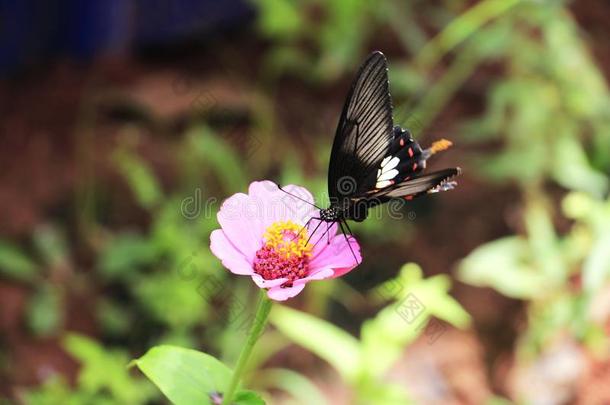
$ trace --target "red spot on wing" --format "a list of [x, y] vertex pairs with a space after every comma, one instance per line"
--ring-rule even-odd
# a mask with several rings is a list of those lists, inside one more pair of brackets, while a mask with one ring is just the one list
[[404, 138], [401, 138], [399, 142], [400, 146], [403, 147], [405, 143]]
[[413, 163], [412, 170], [414, 171], [416, 170], [418, 166], [417, 163]]
[[414, 153], [412, 147], [409, 147], [408, 152], [409, 156], [412, 157], [413, 157]]
[[412, 195], [408, 195], [403, 198], [408, 201], [412, 200], [414, 196]]

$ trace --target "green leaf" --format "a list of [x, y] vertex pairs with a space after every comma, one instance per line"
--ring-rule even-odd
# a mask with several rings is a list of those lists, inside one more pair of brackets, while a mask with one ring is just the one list
[[399, 314], [396, 303], [380, 310], [375, 318], [366, 320], [363, 324], [361, 331], [362, 347], [361, 345], [363, 366], [367, 374], [379, 378], [387, 372], [388, 368], [398, 360], [403, 354], [406, 346], [412, 342], [420, 335], [423, 330], [420, 322], [426, 322], [429, 317], [428, 313], [423, 313], [417, 320], [417, 322], [409, 323], [404, 320]]
[[113, 403], [120, 403], [131, 404], [144, 403], [155, 395], [155, 390], [149, 382], [143, 379], [136, 379], [131, 377], [129, 370], [125, 367], [128, 362], [128, 358], [125, 352], [105, 347], [91, 338], [75, 334], [70, 334], [63, 341], [64, 348], [81, 363], [81, 369], [78, 378], [78, 385], [81, 390], [93, 394], [111, 393], [114, 399]]
[[59, 289], [50, 285], [43, 285], [35, 294], [28, 303], [28, 309], [27, 313], [29, 326], [36, 335], [45, 336], [51, 335], [59, 329], [63, 321], [63, 302]]
[[113, 155], [113, 159], [119, 170], [128, 183], [137, 201], [143, 208], [150, 209], [156, 206], [163, 197], [162, 191], [153, 172], [146, 162], [137, 155], [126, 149], [120, 149]]
[[407, 388], [400, 384], [380, 381], [374, 384], [366, 384], [358, 393], [359, 399], [361, 403], [368, 404], [399, 405], [414, 405], [415, 403], [409, 396]]
[[264, 35], [273, 38], [273, 37], [284, 40], [296, 36], [302, 28], [303, 23], [301, 14], [298, 8], [298, 3], [285, 0], [256, 0], [259, 15], [258, 22], [260, 28]]
[[354, 381], [360, 370], [360, 351], [357, 339], [332, 324], [308, 314], [283, 306], [276, 305], [272, 310], [270, 320], [280, 331], [294, 342], [322, 358], [331, 364], [347, 381]]
[[133, 317], [128, 308], [128, 304], [123, 304], [109, 298], [105, 298], [98, 301], [96, 308], [96, 313], [99, 324], [103, 327], [104, 332], [116, 336], [123, 336], [129, 333], [132, 327]]
[[[440, 275], [424, 279], [422, 270], [416, 263], [407, 263], [401, 269], [398, 277], [387, 281], [372, 290], [371, 298], [384, 301], [390, 299], [394, 302], [382, 309], [375, 317], [364, 322], [361, 333], [363, 366], [368, 375], [381, 377], [387, 372], [388, 368], [402, 356], [405, 347], [423, 333], [427, 336], [429, 342], [433, 342], [444, 333], [444, 327], [440, 327], [427, 329], [429, 318], [434, 316], [447, 321], [457, 327], [464, 328], [468, 326], [471, 320], [469, 314], [449, 295], [450, 279], [445, 275]], [[411, 309], [417, 303], [417, 312]]]
[[131, 233], [124, 233], [118, 235], [107, 244], [101, 254], [99, 259], [98, 266], [102, 274], [109, 279], [127, 279], [132, 276], [142, 266], [151, 263], [155, 258], [155, 250], [147, 240], [139, 235]]
[[[214, 357], [199, 351], [172, 346], [163, 345], [154, 347], [147, 352], [144, 356], [132, 362], [157, 386], [170, 401], [177, 405], [211, 405], [210, 394], [225, 392], [232, 373], [230, 369]], [[242, 391], [235, 396], [238, 404], [262, 404], [256, 397]]]
[[524, 215], [524, 219], [527, 232], [529, 247], [530, 252], [536, 252], [530, 255], [531, 263], [547, 281], [547, 287], [557, 286], [562, 285], [565, 281], [567, 276], [568, 268], [563, 259], [562, 253], [550, 213], [550, 208], [546, 206], [543, 200], [532, 197], [528, 203]]
[[[189, 148], [188, 152], [196, 159], [204, 165], [204, 169], [212, 174], [226, 190], [240, 190], [244, 189], [247, 183], [247, 177], [243, 169], [243, 158], [235, 150], [227, 140], [217, 135], [208, 127], [200, 127], [195, 129], [189, 134], [189, 138], [187, 146]], [[253, 152], [253, 145], [246, 145], [248, 155]]]
[[265, 405], [265, 401], [261, 398], [259, 394], [255, 392], [247, 390], [242, 390], [235, 395], [232, 402], [236, 405]]
[[59, 266], [66, 262], [68, 257], [68, 245], [64, 234], [58, 227], [51, 225], [43, 225], [36, 228], [33, 235], [33, 241], [38, 251], [46, 264], [53, 266]]
[[12, 278], [22, 281], [32, 281], [36, 276], [39, 269], [34, 262], [17, 247], [7, 242], [0, 241], [0, 274], [4, 274]]
[[[61, 377], [54, 373], [38, 386], [27, 389], [20, 390], [19, 396], [23, 397], [21, 402], [30, 405], [77, 405], [84, 404], [107, 405], [114, 404], [117, 402], [112, 400], [106, 395], [99, 395], [90, 393], [76, 387], [73, 387]], [[5, 405], [10, 405], [14, 403], [9, 401], [4, 402], [0, 397], [0, 404]]]
[[259, 384], [264, 384], [265, 387], [275, 388], [286, 392], [296, 399], [303, 405], [326, 405], [328, 402], [321, 391], [313, 382], [303, 375], [292, 370], [279, 368], [273, 369], [268, 368], [258, 372], [256, 379]]
[[470, 253], [460, 264], [458, 275], [461, 280], [472, 285], [492, 287], [501, 293], [509, 297], [525, 299], [536, 296], [540, 296], [541, 292], [548, 291], [548, 285], [547, 280], [539, 270], [532, 266], [528, 242], [520, 237], [505, 237], [480, 246]]
[[[462, 328], [469, 326], [471, 320], [469, 315], [461, 306], [448, 292], [451, 286], [451, 281], [449, 277], [445, 275], [437, 275], [423, 280], [423, 272], [420, 266], [414, 263], [408, 263], [403, 265], [398, 276], [385, 282], [373, 289], [370, 295], [373, 300], [379, 301], [383, 301], [391, 299], [397, 301], [402, 301], [406, 299], [410, 296], [414, 296], [423, 303], [428, 313], [446, 321], [457, 327]], [[392, 319], [385, 322], [392, 325]]]
[[[602, 196], [607, 192], [609, 182], [607, 176], [593, 169], [589, 161], [582, 145], [579, 141], [575, 130], [573, 133], [563, 134], [563, 136], [558, 136], [553, 145], [555, 149], [554, 159], [553, 176], [556, 181], [563, 186], [573, 190], [585, 191], [598, 197]], [[563, 132], [568, 131], [564, 128]]]
[[593, 293], [599, 290], [610, 277], [610, 249], [608, 248], [610, 245], [610, 234], [607, 234], [597, 239], [592, 247], [589, 256], [584, 260], [582, 274], [584, 287], [586, 291]]
[[182, 278], [178, 272], [170, 271], [163, 273], [152, 273], [138, 281], [132, 288], [134, 293], [141, 305], [149, 311], [155, 318], [176, 329], [189, 327], [199, 322], [207, 313], [208, 304], [207, 289], [203, 287], [201, 279]]

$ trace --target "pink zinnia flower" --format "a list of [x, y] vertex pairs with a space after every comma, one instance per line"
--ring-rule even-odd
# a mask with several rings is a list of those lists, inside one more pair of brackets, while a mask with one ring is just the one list
[[[357, 266], [361, 262], [360, 249], [355, 238], [348, 236], [349, 243], [343, 235], [337, 235], [337, 225], [325, 223], [310, 219], [318, 214], [312, 205], [286, 194], [270, 181], [261, 181], [250, 184], [248, 194], [239, 193], [232, 196], [223, 203], [217, 217], [222, 229], [214, 230], [211, 235], [211, 251], [221, 260], [223, 265], [234, 274], [250, 276], [258, 287], [267, 289], [268, 296], [275, 300], [285, 300], [299, 294], [309, 281], [320, 280], [342, 276]], [[305, 188], [289, 185], [283, 189], [313, 204], [313, 197]]]

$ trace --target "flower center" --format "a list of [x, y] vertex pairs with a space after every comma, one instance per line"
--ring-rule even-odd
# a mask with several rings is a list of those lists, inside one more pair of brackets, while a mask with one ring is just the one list
[[286, 278], [289, 280], [282, 286], [291, 286], [293, 281], [308, 276], [308, 262], [311, 255], [311, 246], [307, 244], [308, 236], [307, 229], [290, 221], [280, 221], [274, 223], [268, 227], [264, 235], [264, 246], [256, 252], [256, 257], [254, 261], [254, 272], [260, 275], [266, 280], [272, 280], [280, 278]]

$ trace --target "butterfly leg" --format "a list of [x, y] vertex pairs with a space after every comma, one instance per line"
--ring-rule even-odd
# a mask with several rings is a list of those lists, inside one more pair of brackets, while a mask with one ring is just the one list
[[[340, 221], [342, 220], [338, 221], [342, 232], [345, 239], [355, 260], [357, 266], [358, 265], [362, 262], [359, 262], [352, 247], [349, 239], [347, 235], [348, 231], [349, 232], [349, 236], [352, 236], [351, 230], [349, 228], [349, 224], [348, 226], [347, 221]], [[347, 233], [345, 228], [344, 227], [344, 223], [347, 229]]]
[[[311, 239], [318, 229], [322, 223], [324, 221], [319, 221], [317, 225], [314, 229], [314, 230], [309, 236], [306, 242], [306, 245], [308, 245]], [[319, 219], [317, 218], [312, 218], [309, 220], [314, 219]]]
[[348, 221], [345, 221], [343, 222], [350, 236], [354, 235], [353, 234], [353, 233], [350, 228], [348, 223], [346, 222]]
[[[325, 235], [329, 235], [330, 227], [329, 228], [329, 223], [326, 221], [320, 221], [320, 222], [310, 237], [311, 238], [319, 226], [322, 222], [326, 222], [327, 226], [327, 227], [326, 231], [322, 234], [314, 244], [313, 246], [315, 246], [322, 240]], [[329, 244], [330, 242], [330, 235], [329, 238]], [[309, 240], [308, 241], [309, 243]]]
[[307, 229], [312, 219], [316, 219], [318, 218], [311, 217], [299, 231], [292, 239], [292, 241], [293, 241], [299, 238], [304, 229]]

